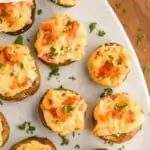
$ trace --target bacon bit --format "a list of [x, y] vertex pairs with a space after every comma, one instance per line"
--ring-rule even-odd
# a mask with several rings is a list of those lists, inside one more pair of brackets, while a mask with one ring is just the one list
[[56, 109], [57, 108], [52, 108], [51, 107], [50, 112], [55, 118], [57, 116]]
[[129, 123], [133, 123], [135, 120], [135, 116], [134, 111], [133, 113], [130, 109], [127, 113], [126, 118], [126, 122]]
[[5, 59], [11, 64], [18, 64], [19, 61], [18, 60], [19, 57], [17, 53], [12, 54], [11, 52], [11, 48], [6, 47], [3, 51], [5, 56]]
[[40, 56], [41, 59], [50, 63], [57, 64], [59, 63], [55, 60], [55, 59], [51, 57], [49, 53], [45, 53], [45, 54], [42, 55], [44, 56]]
[[122, 111], [118, 111], [112, 110], [107, 113], [108, 116], [112, 116], [112, 118], [120, 120], [122, 119], [123, 115], [124, 112]]
[[31, 82], [31, 79], [29, 78], [25, 78], [23, 82], [18, 84], [20, 85], [18, 86], [23, 87], [27, 85]]
[[76, 21], [72, 21], [69, 25], [68, 34], [69, 32], [69, 37], [72, 39], [74, 39], [76, 36], [77, 31], [79, 27], [79, 23]]
[[57, 32], [55, 28], [55, 24], [51, 23], [44, 23], [41, 27], [41, 29], [44, 35], [42, 43], [44, 45], [48, 45], [53, 42], [53, 41], [57, 39], [58, 35], [57, 36]]
[[70, 106], [71, 104], [72, 106], [77, 99], [75, 96], [73, 97], [69, 97], [69, 98], [65, 100], [63, 104], [66, 105]]
[[106, 61], [104, 65], [100, 68], [99, 72], [98, 77], [100, 76], [105, 78], [110, 77], [114, 77], [119, 76], [117, 75], [121, 72], [119, 72], [119, 68], [117, 67], [113, 67], [113, 64], [111, 63], [112, 62]]

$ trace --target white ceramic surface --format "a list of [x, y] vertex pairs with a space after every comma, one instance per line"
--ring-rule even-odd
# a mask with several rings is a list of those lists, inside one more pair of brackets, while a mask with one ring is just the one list
[[[4, 106], [0, 106], [0, 110], [4, 113], [11, 127], [11, 132], [9, 140], [5, 147], [1, 148], [3, 150], [9, 150], [9, 147], [17, 141], [33, 135], [31, 135], [17, 129], [17, 125], [25, 121], [30, 121], [36, 126], [36, 130], [35, 135], [39, 136], [48, 137], [53, 141], [56, 146], [58, 150], [73, 150], [75, 145], [79, 144], [81, 150], [92, 150], [95, 148], [109, 148], [109, 150], [117, 150], [123, 145], [117, 145], [111, 146], [105, 143], [97, 137], [93, 136], [92, 131], [92, 110], [95, 104], [104, 88], [94, 83], [90, 80], [87, 72], [86, 63], [93, 49], [105, 42], [116, 42], [124, 45], [128, 50], [130, 55], [131, 61], [131, 71], [128, 77], [124, 83], [119, 87], [114, 90], [117, 91], [123, 91], [128, 93], [137, 100], [141, 104], [145, 111], [146, 121], [141, 131], [130, 141], [125, 143], [125, 150], [150, 150], [150, 116], [147, 114], [150, 113], [150, 108], [149, 97], [146, 85], [140, 67], [137, 57], [134, 50], [131, 45], [122, 27], [111, 8], [105, 0], [81, 0], [80, 4], [75, 7], [69, 8], [63, 8], [55, 5], [48, 0], [37, 0], [37, 9], [42, 9], [42, 14], [36, 17], [33, 27], [27, 32], [23, 34], [24, 39], [24, 43], [28, 45], [32, 50], [34, 56], [34, 50], [33, 45], [40, 22], [45, 20], [54, 15], [61, 13], [66, 13], [72, 15], [84, 24], [87, 31], [88, 37], [88, 46], [85, 57], [81, 61], [61, 68], [60, 73], [59, 82], [55, 77], [48, 81], [47, 78], [49, 71], [48, 67], [44, 65], [41, 61], [37, 60], [38, 65], [42, 76], [42, 84], [40, 90], [33, 96], [21, 102], [4, 102]], [[70, 140], [69, 146], [60, 146], [61, 140], [57, 135], [44, 128], [39, 119], [37, 110], [39, 102], [41, 97], [48, 88], [55, 88], [61, 85], [61, 83], [64, 87], [72, 89], [78, 92], [85, 98], [89, 105], [88, 113], [87, 113], [85, 130], [79, 135], [76, 135], [73, 139], [72, 134], [67, 136]], [[97, 22], [99, 28], [106, 31], [106, 36], [101, 38], [102, 37], [96, 36], [97, 32], [95, 31], [91, 34], [89, 33], [89, 29], [88, 27], [91, 22]], [[11, 36], [7, 35], [0, 35], [0, 44], [13, 43], [16, 37]], [[72, 81], [67, 78], [74, 75], [77, 79], [76, 81]], [[31, 39], [31, 42], [27, 42], [27, 38]]]

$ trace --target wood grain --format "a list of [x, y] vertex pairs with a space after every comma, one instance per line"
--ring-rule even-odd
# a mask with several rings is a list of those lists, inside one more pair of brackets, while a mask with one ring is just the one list
[[[121, 22], [124, 26], [131, 41], [135, 49], [140, 61], [141, 65], [141, 66], [144, 70], [144, 74], [147, 84], [150, 90], [150, 0], [108, 0], [111, 5], [115, 11]], [[141, 42], [138, 42], [140, 37], [142, 38]]]

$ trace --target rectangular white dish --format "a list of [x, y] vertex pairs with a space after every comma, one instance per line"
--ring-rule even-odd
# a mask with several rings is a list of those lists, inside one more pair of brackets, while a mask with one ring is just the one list
[[[113, 11], [109, 5], [106, 0], [81, 0], [80, 4], [74, 7], [70, 8], [63, 8], [55, 5], [47, 0], [36, 0], [37, 5], [37, 9], [42, 9], [42, 14], [39, 16], [37, 16], [32, 28], [30, 30], [23, 34], [24, 39], [24, 43], [30, 47], [34, 51], [33, 45], [40, 22], [45, 20], [57, 14], [64, 13], [68, 14], [74, 17], [84, 24], [86, 28], [88, 36], [88, 46], [86, 54], [83, 60], [61, 68], [60, 73], [59, 81], [55, 77], [48, 81], [47, 78], [49, 71], [48, 67], [44, 65], [41, 61], [37, 60], [38, 65], [40, 69], [42, 77], [42, 82], [40, 90], [33, 96], [21, 102], [4, 102], [4, 106], [0, 106], [0, 110], [4, 113], [11, 127], [11, 131], [10, 138], [7, 145], [0, 149], [4, 150], [8, 150], [10, 147], [12, 145], [18, 141], [27, 137], [32, 136], [21, 131], [17, 129], [17, 125], [25, 121], [30, 121], [36, 126], [36, 130], [35, 135], [43, 137], [49, 137], [53, 141], [56, 146], [58, 150], [73, 150], [75, 145], [79, 144], [81, 150], [92, 150], [95, 148], [107, 148], [110, 150], [116, 150], [124, 145], [125, 146], [124, 150], [150, 150], [150, 141], [149, 143], [150, 135], [150, 116], [147, 114], [150, 114], [150, 104], [148, 91], [146, 85], [138, 60], [134, 50], [132, 47], [130, 42], [121, 25]], [[100, 94], [104, 88], [94, 83], [90, 80], [86, 69], [87, 64], [87, 60], [94, 49], [105, 42], [115, 42], [124, 45], [127, 49], [130, 55], [131, 61], [131, 71], [128, 77], [124, 83], [114, 91], [121, 91], [129, 93], [129, 95], [135, 98], [141, 105], [144, 109], [146, 118], [146, 121], [142, 129], [132, 140], [121, 145], [115, 145], [103, 144], [105, 142], [96, 137], [92, 134], [92, 111], [98, 99]], [[87, 113], [85, 130], [79, 135], [77, 134], [74, 138], [72, 134], [67, 136], [71, 142], [66, 146], [60, 146], [61, 140], [55, 133], [50, 132], [42, 125], [38, 116], [38, 105], [41, 97], [47, 89], [52, 88], [56, 88], [60, 86], [60, 85], [78, 92], [83, 96], [89, 105], [88, 113]], [[89, 24], [92, 22], [97, 22], [98, 26], [106, 32], [106, 37], [98, 37], [94, 31], [91, 35], [89, 32]], [[7, 35], [0, 35], [0, 44], [13, 43], [16, 37], [11, 36]], [[77, 79], [76, 81], [72, 81], [67, 78], [74, 75]], [[27, 41], [27, 38], [32, 40], [30, 42]]]

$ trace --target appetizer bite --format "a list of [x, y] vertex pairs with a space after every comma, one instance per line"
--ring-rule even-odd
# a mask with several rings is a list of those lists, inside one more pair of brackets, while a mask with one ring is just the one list
[[9, 125], [5, 117], [1, 111], [0, 113], [0, 148], [5, 145], [9, 137], [10, 129]]
[[91, 57], [89, 58], [88, 63], [88, 67], [89, 73], [93, 81], [104, 86], [113, 87], [119, 86], [126, 78], [130, 70], [130, 60], [127, 52], [125, 48], [122, 46], [118, 44], [112, 43], [107, 43], [102, 45], [94, 51]]
[[17, 35], [22, 33], [28, 30], [32, 25], [34, 21], [35, 9], [35, 0], [26, 0], [26, 1], [10, 3], [0, 3], [0, 32], [2, 32], [7, 33], [13, 35]]
[[25, 139], [13, 145], [10, 149], [11, 150], [56, 150], [56, 148], [54, 144], [50, 140], [46, 138], [36, 137], [30, 137], [32, 138]]
[[82, 97], [77, 93], [73, 91], [66, 89], [54, 89], [52, 90], [48, 90], [44, 96], [40, 103], [39, 110], [39, 112], [41, 120], [45, 127], [46, 127], [53, 131], [59, 135], [62, 136], [72, 132], [78, 131], [82, 131], [84, 129], [85, 115], [87, 109], [87, 105]]
[[40, 76], [39, 71], [36, 65], [34, 60], [30, 54], [30, 51], [28, 47], [26, 46], [15, 44], [11, 44], [13, 45], [8, 45], [0, 46], [0, 93], [0, 98], [11, 101], [12, 100], [16, 100], [18, 101], [24, 99], [29, 96], [34, 94], [38, 89], [40, 85]]
[[86, 33], [84, 28], [78, 21], [67, 15], [62, 14], [64, 15], [58, 15], [54, 17], [53, 17], [49, 20], [41, 23], [37, 36], [37, 39], [35, 43], [35, 47], [37, 52], [37, 55], [40, 59], [48, 64], [56, 66], [70, 64], [71, 62], [78, 61], [84, 56], [85, 50], [87, 44]]
[[142, 126], [145, 120], [145, 118], [143, 110], [139, 104], [129, 96], [127, 94], [123, 93], [116, 93], [118, 94], [113, 94], [107, 95], [101, 98], [97, 104], [95, 108], [93, 113], [94, 127], [93, 131], [94, 135], [95, 135], [106, 141], [117, 143], [121, 143], [127, 141], [131, 139], [138, 133]]
[[74, 6], [78, 4], [79, 0], [50, 0], [53, 2], [57, 4], [58, 5], [65, 7], [70, 7]]

